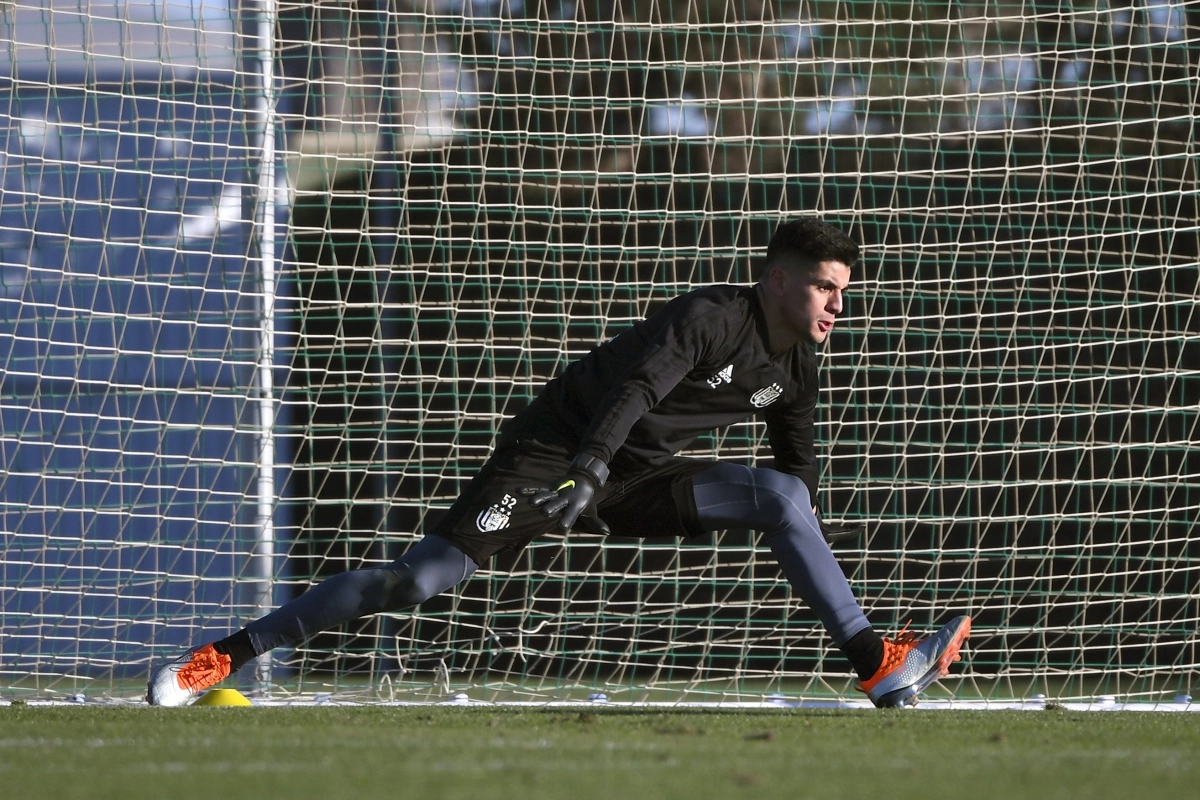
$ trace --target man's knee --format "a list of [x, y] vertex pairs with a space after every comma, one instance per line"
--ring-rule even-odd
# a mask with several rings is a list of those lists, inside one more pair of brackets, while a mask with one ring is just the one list
[[754, 470], [755, 474], [757, 504], [762, 522], [773, 527], [793, 525], [800, 521], [811, 508], [811, 503], [807, 486], [797, 477], [770, 469], [760, 468]]
[[420, 584], [412, 570], [404, 565], [366, 570], [375, 574], [370, 591], [364, 591], [364, 613], [377, 613], [397, 610], [420, 604], [431, 596]]

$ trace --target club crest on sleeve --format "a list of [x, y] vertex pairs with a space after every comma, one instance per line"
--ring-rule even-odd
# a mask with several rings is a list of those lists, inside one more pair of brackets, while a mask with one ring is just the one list
[[481, 511], [476, 520], [478, 530], [485, 533], [497, 531], [509, 527], [511, 512], [517, 500], [507, 493], [501, 501]]
[[782, 388], [778, 383], [774, 383], [769, 386], [761, 389], [752, 395], [751, 400], [752, 405], [757, 408], [762, 408], [772, 403], [784, 393]]
[[477, 518], [477, 528], [482, 532], [492, 532], [500, 530], [507, 527], [510, 521], [510, 515], [505, 511], [495, 506], [492, 506], [482, 511]]

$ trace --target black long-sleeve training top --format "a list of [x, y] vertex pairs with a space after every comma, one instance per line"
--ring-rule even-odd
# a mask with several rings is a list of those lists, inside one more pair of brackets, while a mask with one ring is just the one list
[[802, 478], [816, 502], [819, 472], [814, 453], [814, 415], [818, 394], [818, 371], [813, 346], [803, 342], [773, 357], [769, 351], [765, 319], [754, 286], [714, 285], [676, 297], [656, 313], [594, 349], [547, 384], [534, 406], [557, 417], [554, 427], [566, 431], [579, 445], [578, 453], [595, 456], [608, 463], [614, 472], [630, 472], [662, 463], [693, 442], [700, 435], [759, 414], [765, 419], [776, 469]]

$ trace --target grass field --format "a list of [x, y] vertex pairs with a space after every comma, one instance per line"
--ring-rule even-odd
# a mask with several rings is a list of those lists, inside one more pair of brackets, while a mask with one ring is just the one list
[[614, 798], [782, 797], [791, 798], [923, 798], [960, 795], [972, 798], [1067, 798], [1196, 797], [1200, 792], [1200, 714], [1071, 712], [1062, 710], [994, 712], [783, 710], [752, 712], [585, 710], [522, 710], [439, 707], [198, 708], [174, 709], [22, 706], [0, 707], [0, 796], [7, 798], [263, 797], [314, 798]]

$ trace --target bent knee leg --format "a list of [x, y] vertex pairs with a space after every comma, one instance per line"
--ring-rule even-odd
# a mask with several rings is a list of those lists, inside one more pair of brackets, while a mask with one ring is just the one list
[[700, 522], [709, 530], [717, 530], [728, 527], [748, 527], [767, 533], [773, 533], [801, 522], [804, 515], [812, 516], [808, 487], [797, 477], [768, 468], [758, 468], [721, 462], [699, 474], [692, 483]]
[[807, 518], [812, 516], [811, 503], [807, 486], [797, 477], [770, 469], [752, 468], [755, 484], [756, 528], [769, 534], [802, 525]]

